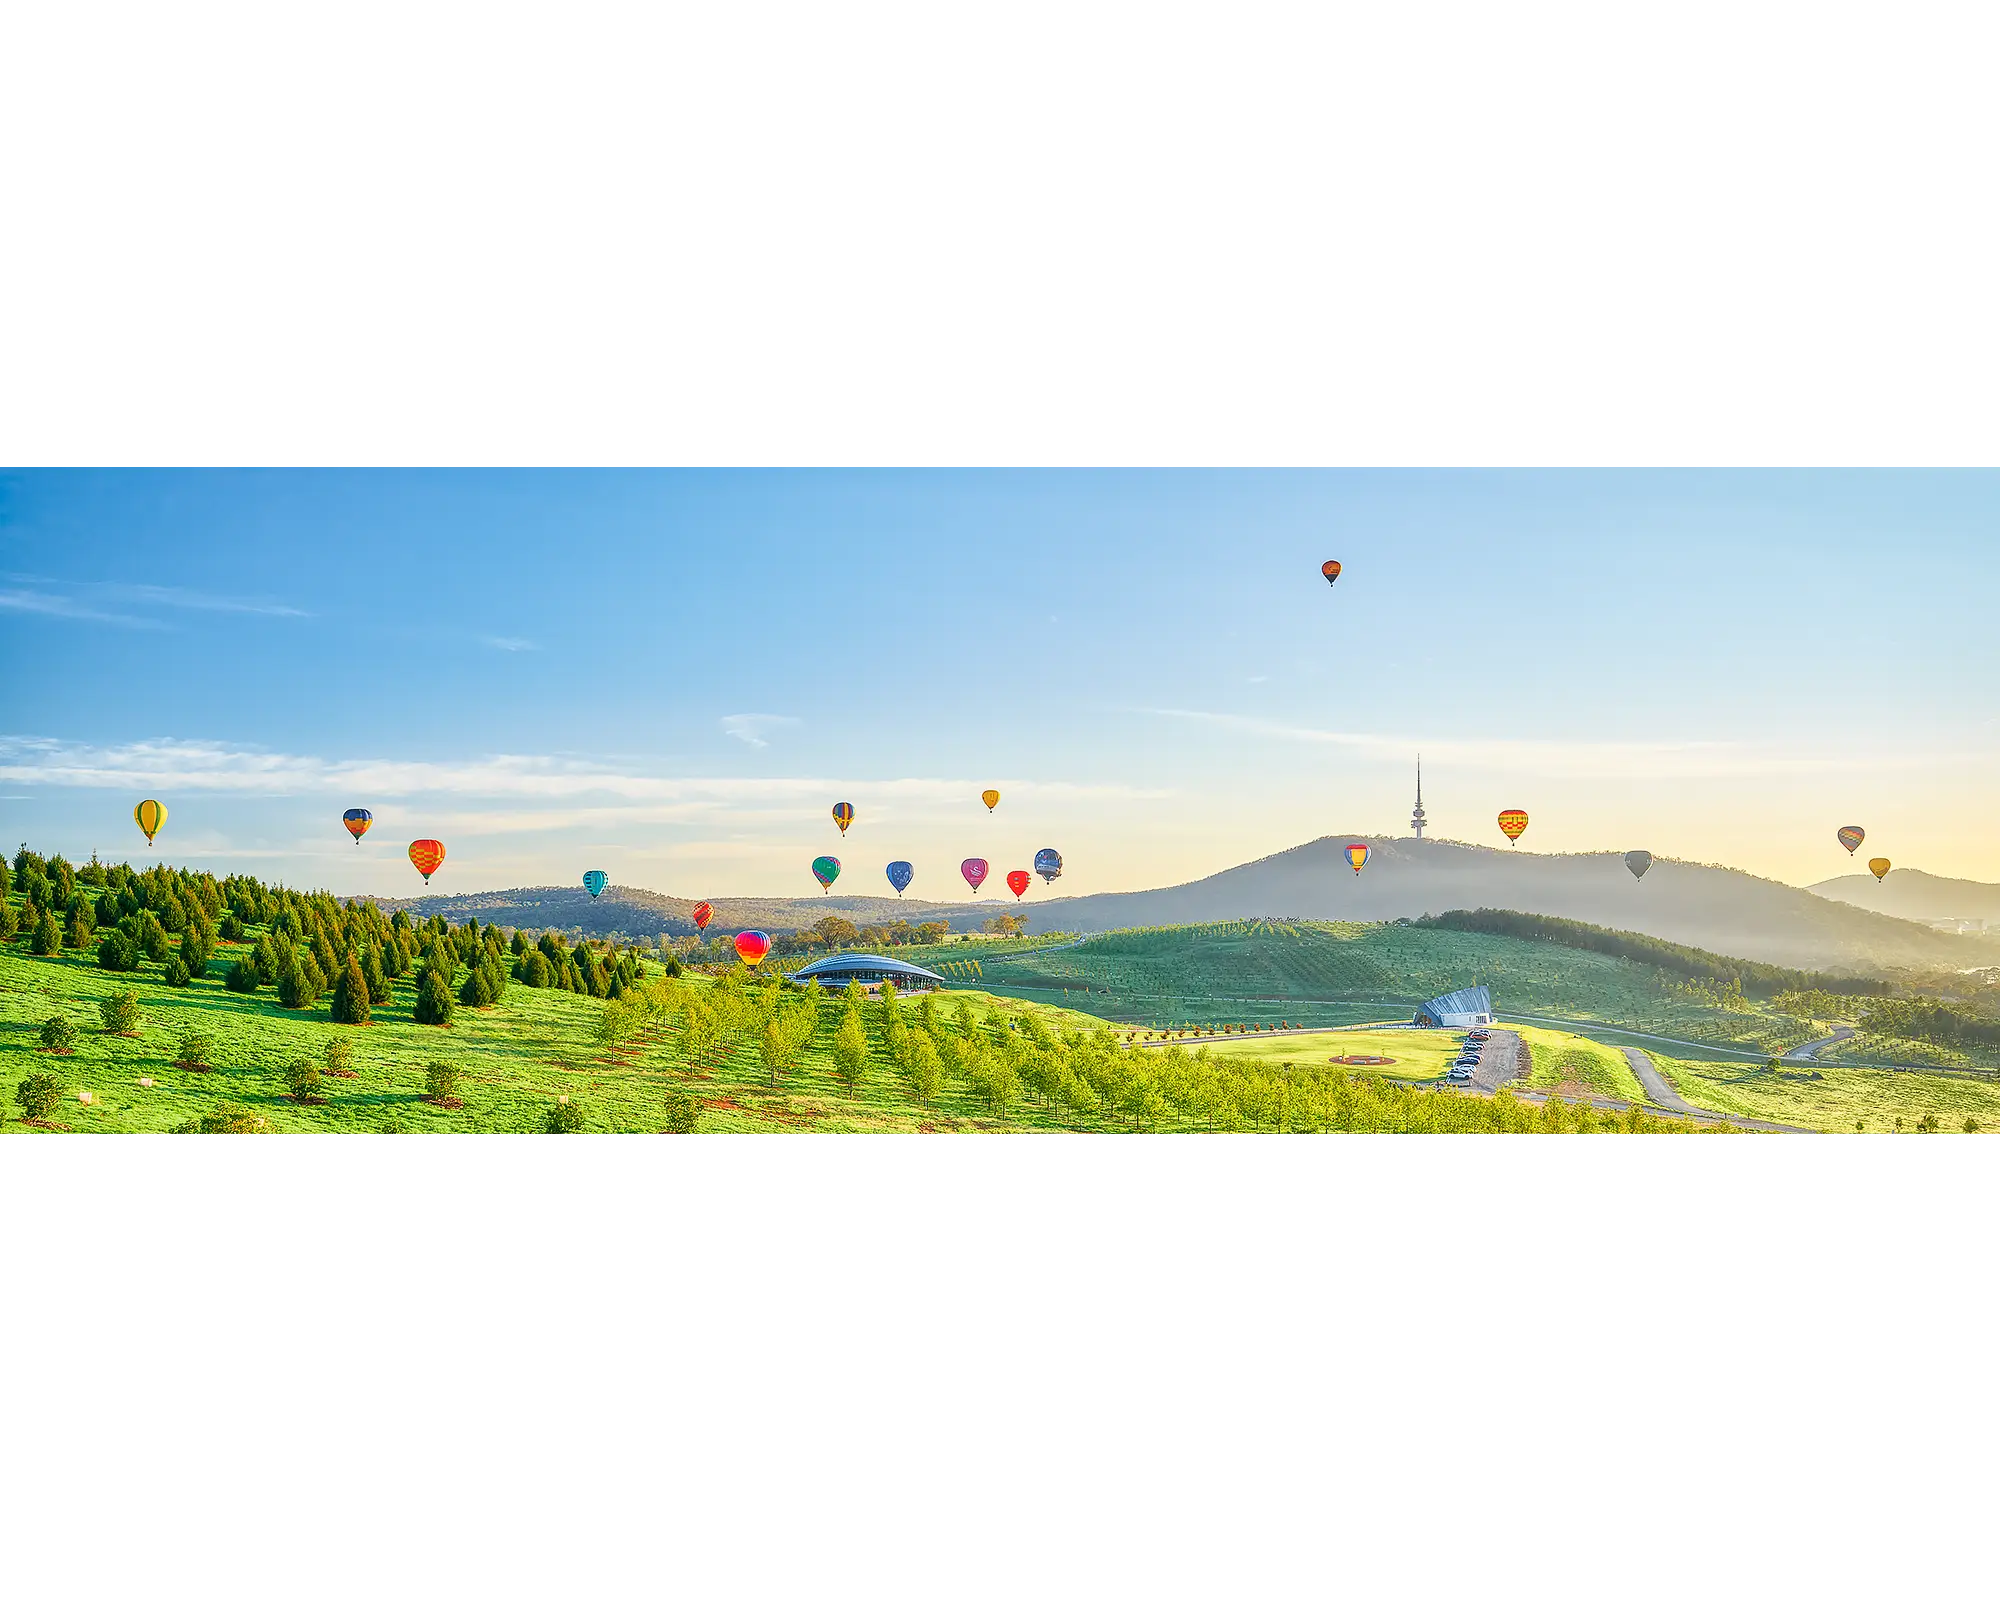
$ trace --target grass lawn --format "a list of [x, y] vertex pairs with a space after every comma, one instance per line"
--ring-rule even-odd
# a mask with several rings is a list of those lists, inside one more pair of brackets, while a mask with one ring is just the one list
[[1978, 1125], [1975, 1131], [2000, 1132], [2000, 1086], [1990, 1081], [1953, 1078], [1921, 1073], [1787, 1063], [1776, 1075], [1746, 1063], [1725, 1064], [1672, 1057], [1649, 1051], [1661, 1072], [1689, 1102], [1701, 1107], [1833, 1132], [1894, 1132], [1899, 1118], [1910, 1132], [1923, 1116], [1936, 1115], [1942, 1132], [1960, 1132], [1969, 1117]]
[[1515, 1029], [1531, 1049], [1533, 1061], [1528, 1086], [1579, 1097], [1589, 1094], [1641, 1105], [1648, 1103], [1630, 1066], [1620, 1050], [1579, 1034], [1523, 1025]]
[[1276, 1034], [1206, 1038], [1184, 1044], [1190, 1050], [1206, 1047], [1216, 1059], [1277, 1065], [1322, 1066], [1341, 1055], [1380, 1055], [1394, 1058], [1393, 1064], [1384, 1066], [1356, 1066], [1352, 1070], [1400, 1079], [1429, 1080], [1440, 1076], [1458, 1053], [1458, 1035], [1441, 1030], [1398, 1030]]

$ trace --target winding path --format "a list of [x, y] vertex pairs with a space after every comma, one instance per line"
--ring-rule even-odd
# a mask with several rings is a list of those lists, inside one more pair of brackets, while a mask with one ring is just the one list
[[1647, 1097], [1654, 1105], [1689, 1115], [1703, 1114], [1680, 1095], [1660, 1072], [1647, 1053], [1635, 1047], [1620, 1047]]

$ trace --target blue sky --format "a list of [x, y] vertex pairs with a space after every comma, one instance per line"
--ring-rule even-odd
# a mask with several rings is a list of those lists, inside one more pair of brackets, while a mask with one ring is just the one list
[[[1046, 843], [1064, 851], [1070, 892], [1174, 883], [1330, 832], [1405, 832], [1418, 750], [1435, 834], [1497, 844], [1501, 806], [1531, 811], [1525, 849], [1647, 848], [1807, 883], [1853, 867], [1831, 833], [1854, 820], [1901, 866], [2000, 879], [2000, 474], [1379, 473], [26, 473], [0, 479], [0, 830], [48, 849], [145, 854], [129, 812], [147, 794], [170, 806], [159, 856], [347, 890], [410, 891], [404, 843], [435, 834], [451, 849], [438, 889], [572, 881], [596, 865], [619, 881], [685, 894], [812, 893], [808, 862], [829, 849], [847, 864], [839, 889], [878, 892], [889, 858], [916, 862], [915, 895], [966, 898], [955, 864], [978, 853], [1000, 874]], [[358, 851], [337, 823], [348, 804], [373, 808], [378, 825]], [[844, 841], [826, 815], [840, 798], [860, 813]], [[1332, 590], [1317, 573], [1328, 555], [1347, 564]]]

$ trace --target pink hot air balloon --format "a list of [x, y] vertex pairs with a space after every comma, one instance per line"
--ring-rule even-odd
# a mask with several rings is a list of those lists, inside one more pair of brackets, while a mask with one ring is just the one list
[[961, 863], [961, 873], [968, 884], [976, 894], [990, 872], [988, 861], [978, 858], [968, 858]]

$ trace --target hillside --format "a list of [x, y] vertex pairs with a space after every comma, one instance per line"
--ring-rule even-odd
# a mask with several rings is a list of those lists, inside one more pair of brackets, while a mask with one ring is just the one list
[[[660, 934], [693, 935], [697, 930], [691, 916], [696, 900], [613, 884], [594, 900], [583, 887], [573, 886], [550, 886], [404, 898], [371, 897], [389, 913], [404, 909], [413, 919], [441, 915], [455, 924], [470, 916], [511, 928], [558, 929], [591, 937], [651, 938]], [[714, 915], [708, 932], [714, 934], [754, 927], [773, 932], [803, 928], [832, 913], [859, 922], [877, 922], [899, 917], [912, 921], [947, 920], [952, 912], [966, 920], [967, 907], [909, 898], [830, 895], [795, 899], [719, 898], [709, 901]], [[977, 908], [978, 917], [990, 916], [1002, 907], [988, 903]]]
[[1347, 866], [1341, 848], [1358, 835], [1334, 835], [1178, 887], [1029, 904], [1034, 929], [1090, 932], [1263, 917], [1358, 922], [1409, 918], [1456, 909], [1491, 907], [1540, 913], [1638, 932], [1713, 951], [1778, 964], [1839, 972], [1894, 968], [1962, 967], [2000, 957], [2000, 938], [1952, 935], [1729, 868], [1659, 859], [1642, 881], [1631, 878], [1619, 854], [1548, 855], [1445, 841], [1370, 837], [1374, 854], [1359, 877]]
[[1851, 874], [1811, 884], [1810, 892], [1832, 900], [1911, 920], [1952, 919], [1984, 922], [2000, 927], [2000, 885], [1936, 876], [1919, 870], [1898, 868], [1878, 883], [1869, 873]]

